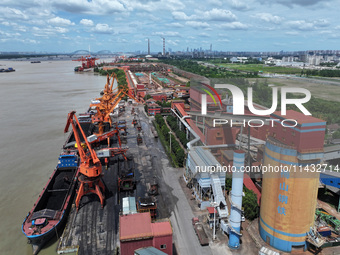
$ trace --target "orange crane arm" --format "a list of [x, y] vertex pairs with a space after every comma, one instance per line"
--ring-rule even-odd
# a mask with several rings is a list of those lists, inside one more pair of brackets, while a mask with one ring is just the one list
[[111, 113], [121, 100], [124, 96], [124, 92], [123, 94], [121, 91], [117, 94], [120, 95], [113, 104], [112, 106], [106, 114], [104, 118], [104, 119], [108, 119], [109, 118], [109, 114]]
[[[114, 73], [113, 72], [114, 76], [110, 87], [110, 91], [113, 92], [112, 87], [113, 89], [114, 80], [116, 79], [118, 83], [118, 79], [116, 74]], [[118, 86], [117, 85], [117, 87], [118, 87]]]
[[84, 150], [81, 145], [81, 142], [78, 131], [77, 132], [76, 126], [73, 120], [74, 117], [76, 123], [78, 126], [80, 131], [84, 138], [85, 144], [86, 142], [87, 147], [90, 152], [93, 163], [95, 164], [99, 162], [100, 162], [95, 152], [92, 148], [90, 144], [87, 140], [87, 138], [76, 116], [75, 115], [76, 111], [71, 111], [68, 115], [68, 117], [66, 125], [64, 131], [65, 133], [69, 131], [68, 130], [71, 123], [73, 131], [77, 143], [78, 145], [78, 149], [81, 160], [81, 162], [86, 162], [87, 160], [87, 158]]

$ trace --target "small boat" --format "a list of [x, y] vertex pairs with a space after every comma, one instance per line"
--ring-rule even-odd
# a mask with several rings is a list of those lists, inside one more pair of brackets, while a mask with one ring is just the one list
[[6, 69], [2, 68], [1, 67], [0, 72], [13, 72], [16, 70], [11, 67], [10, 67]]
[[53, 172], [47, 183], [33, 207], [26, 217], [22, 225], [22, 231], [26, 236], [33, 249], [33, 255], [38, 254], [42, 247], [52, 238], [57, 234], [61, 234], [74, 198], [75, 191], [79, 169], [78, 167], [79, 163], [78, 156], [74, 153], [62, 153], [59, 157], [59, 161], [57, 167]]

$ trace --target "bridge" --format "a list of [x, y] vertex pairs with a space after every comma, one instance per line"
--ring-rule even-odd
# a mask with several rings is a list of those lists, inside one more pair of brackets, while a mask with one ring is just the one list
[[101, 50], [97, 52], [91, 52], [88, 50], [77, 50], [73, 52], [68, 55], [91, 55], [89, 54], [94, 55], [112, 55], [115, 53], [113, 53], [109, 50]]

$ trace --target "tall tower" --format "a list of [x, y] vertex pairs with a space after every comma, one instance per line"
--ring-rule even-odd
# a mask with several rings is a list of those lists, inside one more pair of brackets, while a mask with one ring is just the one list
[[163, 36], [163, 56], [165, 56], [165, 38]]
[[[263, 173], [261, 207], [259, 227], [261, 236], [264, 241], [275, 248], [285, 252], [290, 252], [295, 249], [306, 249], [306, 237], [311, 228], [314, 224], [314, 219], [319, 181], [320, 174], [313, 171], [313, 164], [318, 165], [323, 157], [323, 147], [326, 123], [322, 120], [291, 110], [288, 110], [286, 115], [282, 115], [276, 112], [270, 116], [274, 121], [274, 125], [270, 128], [270, 132], [265, 145], [263, 168]], [[293, 119], [298, 123], [295, 127], [283, 127], [281, 124], [284, 119], [287, 124]]]
[[229, 226], [230, 230], [228, 246], [233, 249], [237, 249], [240, 247], [241, 225], [242, 198], [243, 190], [243, 184], [244, 172], [240, 169], [244, 167], [245, 155], [244, 151], [240, 150], [235, 150], [233, 158], [233, 165], [237, 171], [233, 171], [232, 176], [232, 180], [231, 203], [231, 210], [229, 220]]
[[148, 55], [150, 55], [150, 39], [148, 37]]

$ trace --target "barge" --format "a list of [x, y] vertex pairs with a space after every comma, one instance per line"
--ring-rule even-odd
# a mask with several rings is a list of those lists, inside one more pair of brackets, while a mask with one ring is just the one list
[[33, 254], [37, 254], [45, 244], [57, 234], [61, 234], [67, 218], [74, 197], [76, 184], [79, 171], [78, 167], [79, 163], [78, 156], [73, 153], [68, 154], [62, 153], [59, 157], [59, 161], [57, 166], [53, 172], [47, 183], [33, 207], [26, 217], [22, 225], [22, 231], [28, 239], [28, 243], [32, 244]]

